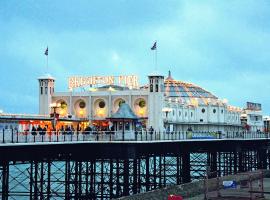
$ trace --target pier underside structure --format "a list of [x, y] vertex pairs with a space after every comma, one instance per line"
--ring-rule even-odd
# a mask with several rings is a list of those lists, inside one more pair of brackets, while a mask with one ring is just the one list
[[215, 171], [221, 176], [247, 171], [259, 169], [270, 169], [270, 159], [269, 143], [267, 139], [252, 140], [225, 140], [203, 141], [163, 141], [149, 143], [145, 142], [106, 142], [76, 143], [62, 144], [4, 145], [0, 146], [0, 188], [2, 200], [14, 199], [108, 199], [140, 193], [172, 185], [184, 183], [203, 178], [208, 170], [213, 172]]

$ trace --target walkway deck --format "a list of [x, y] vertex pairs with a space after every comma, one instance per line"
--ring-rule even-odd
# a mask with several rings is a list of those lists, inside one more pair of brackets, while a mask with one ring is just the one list
[[122, 143], [139, 142], [143, 143], [145, 142], [149, 143], [154, 142], [170, 142], [174, 141], [179, 142], [188, 141], [186, 142], [201, 141], [209, 141], [232, 140], [261, 140], [270, 139], [270, 134], [254, 132], [246, 133], [248, 132], [229, 132], [222, 134], [218, 132], [169, 132], [171, 133], [163, 132], [135, 132], [131, 131], [123, 132], [108, 132], [104, 131], [96, 132], [79, 132], [75, 131], [65, 132], [58, 131], [46, 132], [38, 132], [32, 133], [31, 131], [25, 132], [19, 132], [15, 130], [2, 130], [0, 133], [0, 145], [4, 144], [29, 143], [31, 144], [36, 143], [40, 145], [42, 143], [50, 143], [54, 144], [84, 142], [110, 142]]

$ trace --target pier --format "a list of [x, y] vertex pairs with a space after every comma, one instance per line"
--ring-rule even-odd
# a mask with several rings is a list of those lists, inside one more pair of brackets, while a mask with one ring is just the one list
[[88, 199], [108, 199], [121, 197], [153, 190], [172, 185], [177, 185], [204, 178], [207, 169], [211, 171], [218, 171], [218, 177], [253, 170], [270, 168], [269, 140], [268, 134], [261, 133], [229, 132], [223, 135], [211, 133], [203, 133], [209, 137], [203, 138], [201, 133], [187, 133], [182, 132], [166, 133], [134, 133], [133, 139], [114, 133], [88, 133], [90, 134], [72, 132], [71, 134], [65, 134], [59, 133], [55, 134], [35, 135], [29, 134], [25, 135], [12, 130], [8, 132], [2, 132], [0, 143], [1, 180], [0, 185], [2, 200], [13, 199]]

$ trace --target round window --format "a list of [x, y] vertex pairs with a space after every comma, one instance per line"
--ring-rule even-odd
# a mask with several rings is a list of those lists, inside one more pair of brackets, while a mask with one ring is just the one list
[[144, 100], [140, 100], [139, 102], [139, 106], [140, 108], [144, 108], [146, 104], [146, 102]]
[[106, 104], [105, 103], [104, 101], [100, 101], [99, 104], [99, 108], [104, 108]]
[[203, 113], [205, 113], [205, 109], [203, 107], [202, 112]]
[[85, 102], [83, 101], [82, 100], [79, 104], [79, 107], [82, 109], [84, 109], [86, 106]]
[[216, 113], [216, 109], [213, 109], [213, 113]]
[[118, 105], [119, 105], [120, 108], [121, 104], [125, 103], [125, 101], [124, 100], [120, 100]]
[[61, 110], [62, 109], [66, 109], [67, 107], [67, 103], [63, 101], [60, 103]]

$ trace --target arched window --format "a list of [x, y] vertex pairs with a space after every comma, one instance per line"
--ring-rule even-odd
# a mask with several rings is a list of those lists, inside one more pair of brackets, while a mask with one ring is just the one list
[[158, 92], [158, 84], [156, 84], [156, 90], [154, 91]]

